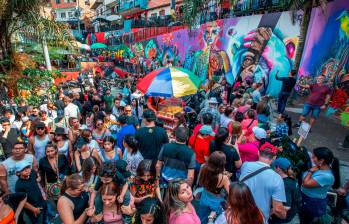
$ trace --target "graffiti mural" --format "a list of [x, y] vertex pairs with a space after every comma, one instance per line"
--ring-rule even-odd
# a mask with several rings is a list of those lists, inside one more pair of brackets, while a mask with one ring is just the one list
[[348, 110], [349, 82], [349, 5], [347, 0], [336, 0], [328, 4], [325, 16], [320, 8], [313, 9], [312, 13], [301, 63], [299, 74], [299, 78], [307, 76], [310, 77], [315, 77], [319, 75], [325, 76], [328, 81], [328, 84], [335, 90], [333, 95], [328, 113], [329, 114], [333, 113], [340, 109], [344, 111]]
[[137, 58], [141, 57], [148, 61], [156, 61], [163, 66], [172, 65], [180, 65], [192, 71], [202, 80], [204, 84], [211, 80], [218, 81], [224, 77], [229, 83], [233, 84], [234, 82], [248, 79], [263, 83], [265, 93], [271, 95], [276, 96], [280, 90], [282, 84], [274, 78], [277, 72], [280, 77], [287, 76], [292, 68], [300, 30], [299, 23], [292, 23], [290, 12], [283, 12], [219, 20], [204, 24], [197, 28], [191, 30], [185, 29], [158, 36], [155, 38], [129, 46], [133, 58]]

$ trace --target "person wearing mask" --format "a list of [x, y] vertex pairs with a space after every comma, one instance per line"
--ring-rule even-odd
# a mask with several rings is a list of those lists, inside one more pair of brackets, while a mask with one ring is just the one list
[[159, 154], [158, 159], [156, 166], [157, 178], [162, 179], [166, 183], [172, 180], [177, 178], [186, 179], [189, 185], [193, 184], [196, 165], [195, 154], [190, 148], [186, 146], [186, 142], [188, 138], [188, 130], [183, 127], [178, 127], [175, 132], [175, 143], [164, 144]]
[[308, 114], [311, 112], [310, 125], [312, 127], [319, 116], [320, 112], [325, 109], [328, 105], [332, 94], [332, 92], [328, 86], [324, 84], [325, 77], [323, 76], [318, 76], [316, 79], [316, 84], [312, 85], [300, 85], [300, 87], [310, 89], [310, 93], [304, 105], [303, 111], [301, 116], [300, 117], [298, 123], [294, 126], [296, 127], [300, 127], [302, 121], [305, 121]]
[[284, 113], [287, 103], [287, 101], [296, 83], [296, 79], [297, 71], [295, 70], [291, 70], [288, 77], [279, 77], [277, 72], [275, 77], [276, 79], [277, 80], [282, 82], [282, 85], [281, 90], [278, 97], [278, 109], [277, 107], [278, 113]]
[[15, 191], [15, 186], [17, 179], [18, 181], [18, 177], [16, 174], [16, 165], [21, 162], [24, 161], [28, 162], [35, 169], [33, 170], [37, 170], [37, 162], [32, 154], [26, 154], [27, 146], [24, 142], [17, 142], [13, 144], [12, 152], [12, 156], [7, 159], [0, 164], [0, 185], [2, 192], [8, 193], [12, 192], [13, 194]]
[[286, 200], [285, 190], [283, 181], [279, 174], [278, 174], [269, 167], [275, 159], [277, 151], [275, 147], [267, 143], [266, 143], [259, 149], [259, 160], [255, 162], [245, 162], [241, 167], [241, 174], [239, 180], [244, 183], [247, 184], [251, 191], [258, 208], [262, 211], [264, 220], [268, 220], [271, 213], [282, 219], [286, 218], [287, 210], [283, 204]]
[[119, 124], [121, 127], [120, 131], [117, 134], [117, 138], [116, 136], [117, 142], [117, 147], [120, 148], [123, 153], [125, 149], [123, 145], [123, 141], [125, 136], [128, 135], [135, 135], [136, 131], [136, 127], [135, 129], [134, 125], [130, 124], [127, 123], [128, 117], [128, 116], [123, 114], [119, 116], [118, 119]]
[[220, 116], [221, 116], [217, 109], [218, 103], [217, 99], [215, 97], [211, 97], [208, 101], [208, 106], [203, 108], [200, 112], [198, 116], [198, 120], [201, 121], [203, 114], [210, 113], [212, 116], [213, 117], [212, 122], [212, 128], [215, 130], [217, 130], [220, 124]]
[[165, 198], [164, 202], [166, 209], [169, 224], [181, 224], [185, 223], [189, 224], [201, 224], [200, 220], [192, 204], [193, 198], [192, 190], [190, 186], [186, 181], [182, 180], [176, 180], [169, 183], [167, 192]]
[[163, 145], [169, 142], [169, 140], [166, 131], [162, 128], [155, 125], [156, 117], [155, 112], [149, 109], [144, 111], [143, 116], [143, 121], [144, 127], [137, 129], [135, 136], [136, 139], [139, 143], [139, 150], [145, 159], [150, 159], [154, 161], [156, 161], [158, 158], [159, 153]]
[[299, 222], [299, 219], [297, 215], [300, 208], [301, 202], [301, 197], [297, 181], [294, 176], [291, 166], [291, 162], [287, 159], [282, 157], [280, 157], [273, 161], [272, 165], [274, 169], [282, 178], [284, 183], [286, 196], [286, 203], [283, 205], [290, 208], [287, 212], [287, 215], [285, 219], [281, 219], [273, 215], [272, 215], [271, 219], [269, 223], [272, 224], [290, 223], [290, 224]]
[[11, 151], [13, 147], [14, 143], [15, 143], [18, 141], [20, 134], [17, 128], [15, 128], [11, 127], [11, 124], [8, 118], [2, 118], [1, 121], [2, 131], [0, 134], [0, 143], [4, 154], [2, 155], [0, 155], [0, 157], [3, 157], [3, 159], [10, 157]]
[[203, 190], [201, 194], [199, 208], [199, 216], [202, 224], [208, 223], [208, 216], [219, 216], [223, 212], [223, 208], [221, 204], [225, 201], [224, 197], [222, 193], [223, 188], [229, 194], [230, 178], [224, 172], [225, 170], [226, 158], [224, 153], [220, 151], [214, 151], [210, 156], [207, 163], [203, 165], [200, 171], [199, 178], [199, 185], [203, 187]]
[[29, 139], [28, 149], [30, 153], [32, 153], [38, 161], [45, 156], [45, 148], [49, 141], [50, 141], [50, 137], [47, 131], [45, 124], [43, 122], [39, 122], [35, 124], [34, 134]]
[[250, 189], [245, 183], [235, 182], [230, 187], [230, 188], [227, 200], [227, 207], [224, 213], [217, 217], [215, 221], [216, 224], [243, 224], [247, 223], [260, 224], [264, 224], [264, 219], [262, 211], [258, 208], [256, 204]]
[[315, 219], [323, 216], [326, 214], [327, 200], [327, 193], [330, 189], [334, 183], [335, 179], [331, 169], [331, 165], [333, 161], [334, 157], [332, 151], [325, 147], [318, 147], [313, 150], [312, 159], [314, 166], [306, 172], [304, 173], [302, 183], [301, 189], [302, 195], [302, 205], [301, 220], [305, 223], [311, 223]]
[[57, 206], [57, 210], [60, 216], [63, 223], [76, 223], [81, 224], [85, 223], [88, 217], [92, 217], [95, 211], [95, 207], [89, 207], [89, 197], [88, 193], [84, 191], [84, 187], [83, 178], [78, 174], [72, 174], [74, 175], [67, 176], [64, 180], [61, 191], [62, 195], [58, 200]]

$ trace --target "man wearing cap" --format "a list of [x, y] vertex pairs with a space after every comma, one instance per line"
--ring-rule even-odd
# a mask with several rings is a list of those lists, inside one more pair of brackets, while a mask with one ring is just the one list
[[266, 224], [270, 216], [270, 214], [274, 214], [278, 217], [282, 219], [286, 218], [287, 211], [283, 204], [286, 200], [285, 190], [283, 181], [279, 174], [278, 174], [270, 168], [270, 166], [276, 157], [277, 150], [274, 146], [269, 143], [266, 143], [260, 147], [259, 156], [259, 160], [255, 162], [245, 162], [241, 167], [241, 172], [240, 181], [248, 185], [252, 193], [254, 199], [258, 208], [262, 211]]
[[161, 177], [164, 181], [168, 183], [170, 181], [178, 178], [182, 179], [186, 179], [189, 185], [193, 184], [196, 165], [195, 152], [185, 145], [188, 138], [188, 131], [185, 127], [180, 127], [175, 130], [175, 143], [164, 144], [159, 154], [158, 159], [156, 166], [156, 172], [157, 178]]
[[128, 124], [127, 121], [127, 115], [123, 114], [119, 116], [118, 120], [119, 124], [121, 127], [120, 131], [117, 134], [117, 145], [124, 153], [124, 149], [123, 142], [124, 136], [128, 135], [133, 135], [136, 133], [136, 129], [135, 128], [132, 124]]
[[18, 179], [18, 177], [16, 174], [16, 165], [22, 161], [28, 162], [37, 172], [37, 162], [32, 154], [27, 154], [26, 151], [27, 147], [25, 143], [21, 142], [17, 142], [13, 145], [12, 152], [12, 156], [7, 159], [0, 164], [0, 186], [2, 191], [7, 193], [11, 192], [14, 193], [15, 191], [15, 185]]
[[144, 158], [145, 159], [149, 159], [154, 161], [157, 160], [161, 147], [165, 144], [169, 142], [168, 136], [165, 130], [162, 128], [155, 125], [156, 117], [155, 112], [152, 110], [148, 109], [144, 111], [143, 116], [143, 121], [144, 127], [141, 128], [136, 131], [135, 137], [139, 143], [139, 150]]
[[217, 99], [215, 97], [211, 97], [208, 101], [208, 106], [203, 108], [200, 112], [198, 116], [199, 121], [201, 121], [204, 114], [209, 113], [211, 114], [213, 118], [212, 123], [212, 128], [216, 130], [217, 129], [218, 129], [220, 122], [220, 116], [221, 116], [217, 109], [218, 103]]
[[285, 188], [286, 200], [285, 206], [290, 207], [290, 210], [288, 210], [286, 219], [281, 219], [277, 217], [273, 216], [272, 218], [272, 222], [273, 224], [284, 223], [297, 223], [292, 219], [296, 219], [296, 215], [301, 206], [301, 197], [299, 187], [297, 182], [293, 177], [289, 175], [291, 169], [291, 162], [286, 158], [280, 157], [273, 161], [272, 165], [275, 171], [282, 177], [284, 184]]
[[12, 128], [10, 122], [8, 118], [3, 118], [1, 121], [2, 131], [0, 134], [0, 143], [3, 150], [4, 155], [0, 155], [0, 159], [2, 157], [9, 157], [14, 144], [14, 143], [18, 141], [20, 134], [17, 128]]

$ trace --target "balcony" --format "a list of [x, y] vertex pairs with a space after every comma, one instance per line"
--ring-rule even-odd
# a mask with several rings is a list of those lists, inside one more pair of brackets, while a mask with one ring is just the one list
[[143, 10], [147, 9], [148, 4], [148, 0], [120, 0], [119, 3], [120, 8], [119, 6], [117, 13], [124, 17], [132, 17], [133, 14], [136, 14], [143, 11]]
[[103, 0], [91, 0], [90, 3], [90, 8], [94, 10], [101, 4], [103, 4]]

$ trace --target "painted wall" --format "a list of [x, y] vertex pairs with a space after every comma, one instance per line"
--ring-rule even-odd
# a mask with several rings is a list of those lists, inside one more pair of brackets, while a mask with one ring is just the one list
[[314, 77], [320, 75], [324, 75], [336, 86], [344, 86], [348, 94], [349, 94], [349, 32], [349, 4], [348, 0], [336, 0], [329, 3], [325, 15], [320, 8], [313, 9], [307, 35], [306, 41], [299, 72], [299, 76], [310, 76]]
[[131, 58], [136, 62], [138, 57], [143, 57], [147, 60], [154, 58], [166, 67], [167, 61], [171, 61], [174, 65], [180, 62], [184, 67], [193, 71], [204, 83], [210, 80], [218, 80], [224, 76], [229, 83], [234, 83], [238, 76], [244, 79], [251, 79], [260, 82], [265, 82], [265, 93], [276, 96], [281, 89], [281, 83], [274, 78], [277, 72], [281, 78], [288, 75], [293, 66], [293, 62], [298, 41], [300, 27], [298, 22], [292, 24], [290, 12], [283, 12], [221, 20], [201, 25], [200, 27], [191, 31], [186, 29], [159, 36], [141, 43], [137, 43], [132, 46], [120, 46], [119, 54], [125, 57]]
[[349, 104], [348, 100], [349, 92], [349, 11], [349, 4], [348, 0], [336, 0], [332, 2], [329, 2], [326, 11], [325, 15], [320, 8], [317, 8], [312, 11], [311, 19], [309, 25], [306, 41], [299, 72], [299, 79], [310, 80], [315, 77], [321, 75], [326, 76], [327, 84], [334, 90], [329, 107], [326, 112], [327, 116], [334, 113], [340, 117], [343, 125], [349, 126]]

